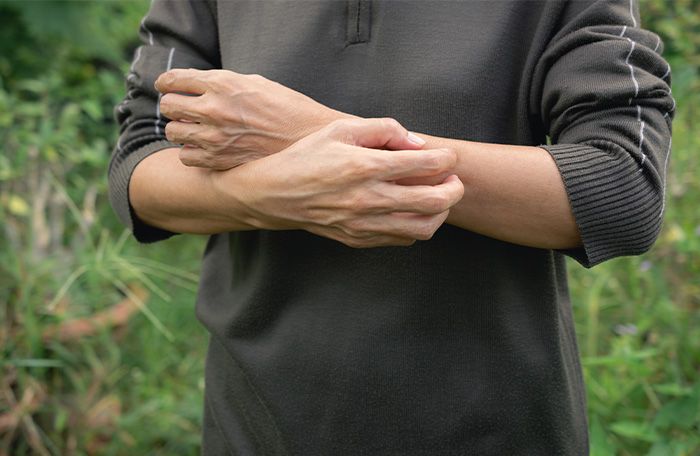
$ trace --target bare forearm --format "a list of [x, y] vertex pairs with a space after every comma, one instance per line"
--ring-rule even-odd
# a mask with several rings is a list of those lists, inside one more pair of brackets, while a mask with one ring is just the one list
[[[238, 74], [228, 71], [172, 70], [159, 78], [156, 84], [159, 90], [166, 92], [161, 101], [161, 111], [171, 118], [184, 118], [187, 122], [169, 122], [165, 133], [172, 142], [193, 143], [179, 157], [189, 164], [209, 168], [225, 169], [275, 153], [339, 118], [352, 118], [356, 116], [331, 109], [299, 93], [264, 78]], [[466, 186], [465, 198], [450, 210], [448, 223], [495, 238], [523, 245], [544, 248], [565, 248], [580, 245], [580, 240], [560, 174], [547, 151], [541, 148], [487, 144], [422, 135], [429, 142], [422, 146], [427, 149], [445, 147], [455, 150], [459, 158], [457, 174]], [[257, 93], [258, 97], [239, 107], [236, 112], [246, 112], [246, 123], [255, 127], [242, 129], [243, 119], [233, 117], [222, 120], [218, 114], [232, 104], [226, 101], [242, 86], [251, 93]], [[218, 146], [199, 136], [204, 124], [214, 127], [222, 141]], [[183, 97], [175, 92], [186, 89], [197, 90], [198, 97]], [[413, 179], [413, 184], [440, 183], [434, 178], [425, 180]], [[278, 110], [259, 109], [275, 103], [279, 104]], [[211, 110], [212, 103], [223, 104], [218, 110]], [[216, 159], [207, 163], [207, 157]], [[209, 84], [201, 84], [205, 78]]]
[[[171, 147], [152, 154], [139, 163], [132, 175], [129, 186], [130, 201], [138, 217], [147, 224], [179, 233], [210, 234], [222, 232], [255, 229], [247, 221], [247, 214], [243, 205], [236, 204], [235, 199], [221, 193], [215, 184], [215, 178], [222, 172], [207, 169], [184, 166], [178, 157], [179, 149]], [[226, 172], [230, 173], [246, 171], [232, 170]]]
[[[409, 245], [419, 239], [428, 239], [444, 222], [450, 209], [463, 196], [463, 185], [451, 171], [456, 163], [455, 153], [445, 150], [419, 149], [415, 143], [409, 151], [408, 131], [395, 121], [388, 119], [354, 119], [334, 122], [305, 137], [279, 152], [221, 171], [183, 165], [180, 159], [181, 150], [177, 148], [165, 149], [148, 156], [135, 167], [129, 186], [130, 201], [137, 216], [146, 224], [176, 232], [206, 234], [254, 229], [279, 230], [302, 229], [314, 234], [337, 240], [351, 247], [370, 247], [390, 245]], [[428, 177], [448, 173], [441, 184], [417, 186], [409, 190], [395, 181], [406, 176]], [[377, 148], [384, 146], [397, 151], [389, 155]]]
[[560, 174], [554, 161], [546, 150], [536, 147], [480, 143], [425, 135], [418, 135], [427, 141], [425, 147], [447, 147], [457, 152], [458, 162], [456, 172], [464, 184], [465, 192], [463, 199], [451, 208], [447, 223], [504, 241], [532, 247], [557, 249], [577, 247], [581, 244], [580, 237]]

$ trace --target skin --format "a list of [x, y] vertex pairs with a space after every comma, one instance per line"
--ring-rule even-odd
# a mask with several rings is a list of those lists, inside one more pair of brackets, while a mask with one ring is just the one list
[[[448, 216], [449, 208], [462, 198], [464, 189], [457, 176], [451, 173], [457, 160], [454, 152], [444, 149], [400, 150], [401, 144], [408, 144], [407, 131], [392, 119], [357, 119], [336, 120], [278, 152], [223, 171], [206, 168], [185, 166], [179, 159], [179, 148], [165, 149], [146, 158], [135, 169], [128, 189], [135, 212], [147, 223], [174, 231], [206, 234], [229, 231], [255, 229], [281, 230], [302, 229], [358, 248], [388, 245], [410, 245], [416, 241], [429, 239]], [[401, 185], [395, 181], [406, 178], [434, 177], [440, 182], [435, 185]], [[381, 150], [387, 146], [398, 150]]]
[[582, 245], [561, 176], [549, 152], [539, 147], [479, 143], [420, 134], [411, 134], [394, 119], [363, 119], [331, 109], [302, 94], [259, 75], [245, 75], [226, 70], [175, 69], [160, 76], [155, 87], [162, 92], [161, 113], [173, 120], [166, 125], [166, 137], [184, 148], [163, 150], [146, 158], [136, 167], [130, 183], [130, 197], [137, 215], [147, 223], [174, 231], [210, 234], [218, 232], [251, 229], [302, 229], [357, 247], [404, 245], [429, 238], [443, 222], [501, 240], [537, 248], [564, 249]]

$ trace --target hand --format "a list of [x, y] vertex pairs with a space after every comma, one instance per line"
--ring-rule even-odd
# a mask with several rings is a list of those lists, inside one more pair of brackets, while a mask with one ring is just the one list
[[[417, 240], [428, 240], [447, 218], [450, 208], [463, 197], [464, 188], [458, 177], [450, 172], [456, 164], [456, 153], [447, 149], [405, 150], [380, 150], [372, 147], [395, 146], [405, 140], [405, 129], [394, 119], [386, 118], [364, 119], [340, 119], [300, 140], [279, 153], [243, 164], [235, 170], [214, 174], [215, 187], [226, 196], [227, 192], [245, 205], [251, 225], [261, 229], [303, 229], [315, 234], [337, 240], [351, 247], [371, 247], [393, 245], [411, 245]], [[426, 178], [445, 173], [451, 174], [437, 185], [398, 185], [395, 180], [410, 178]], [[255, 182], [241, 182], [240, 176], [255, 176]]]
[[180, 153], [180, 159], [185, 165], [224, 170], [278, 152], [334, 120], [348, 115], [327, 107], [304, 95], [257, 74], [242, 74], [226, 70], [173, 69], [161, 75], [155, 82], [156, 89], [163, 93], [160, 102], [160, 112], [171, 120], [164, 130], [169, 141], [184, 145]]

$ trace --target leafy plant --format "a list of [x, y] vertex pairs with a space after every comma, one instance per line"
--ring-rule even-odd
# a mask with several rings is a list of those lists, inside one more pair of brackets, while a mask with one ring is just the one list
[[[4, 152], [0, 157], [0, 454], [198, 454], [206, 333], [195, 320], [192, 308], [203, 239], [184, 235], [147, 247], [137, 245], [117, 222], [107, 202], [105, 177], [110, 151], [117, 134], [111, 111], [124, 94], [124, 76], [136, 46], [139, 21], [149, 5], [145, 0], [95, 1], [89, 2], [0, 0], [0, 140]], [[673, 91], [678, 103], [667, 191], [667, 211], [662, 235], [653, 250], [645, 256], [613, 260], [587, 271], [570, 263], [572, 298], [587, 385], [592, 456], [700, 455], [700, 214], [697, 209], [700, 192], [697, 170], [700, 166], [698, 125], [700, 49], [700, 0], [646, 0], [641, 3], [644, 25], [661, 34], [673, 69]]]

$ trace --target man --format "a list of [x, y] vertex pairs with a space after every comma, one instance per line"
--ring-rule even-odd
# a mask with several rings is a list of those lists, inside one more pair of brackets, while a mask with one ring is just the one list
[[651, 248], [661, 226], [674, 103], [660, 37], [641, 28], [635, 0], [529, 2], [287, 1], [154, 1], [140, 28], [142, 41], [127, 79], [128, 95], [116, 109], [122, 132], [110, 165], [110, 198], [117, 212], [142, 243], [156, 241], [180, 233], [209, 233], [197, 303], [197, 316], [212, 334], [207, 358], [203, 442], [204, 454], [280, 455], [579, 455], [588, 453], [585, 396], [566, 282], [564, 254], [589, 267], [621, 255], [639, 254]]

